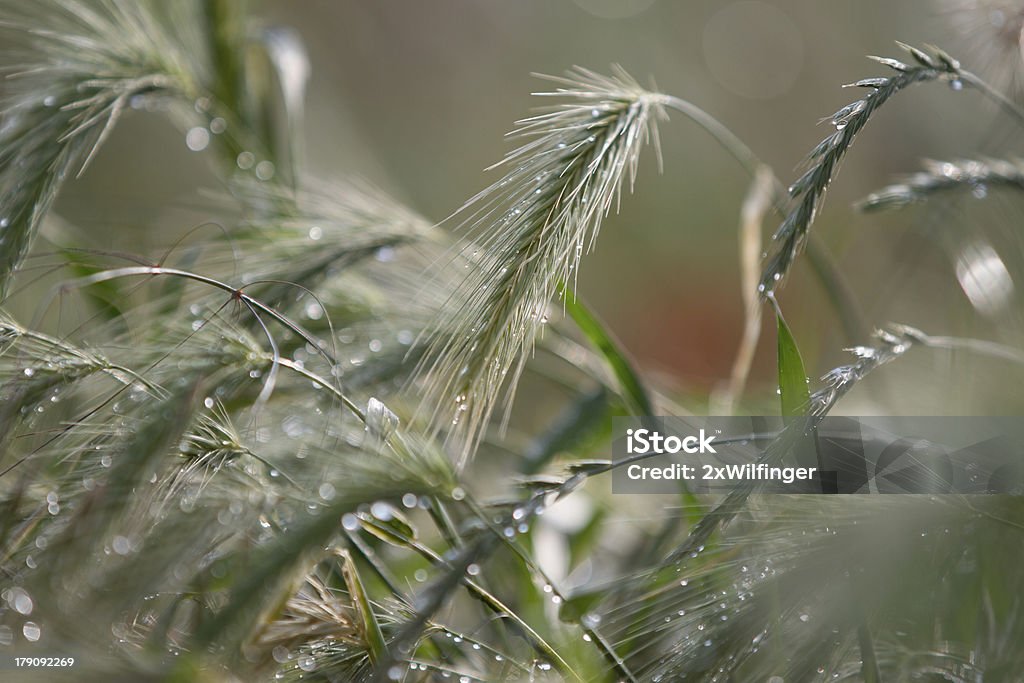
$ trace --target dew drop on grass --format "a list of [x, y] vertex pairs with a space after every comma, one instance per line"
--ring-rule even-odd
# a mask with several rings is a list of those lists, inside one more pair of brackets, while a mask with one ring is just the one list
[[41, 636], [41, 629], [39, 625], [34, 622], [29, 621], [23, 625], [22, 632], [26, 640], [31, 642], [35, 642], [39, 640]]
[[391, 521], [394, 517], [394, 508], [389, 503], [378, 501], [373, 503], [370, 510], [372, 515], [380, 521]]
[[323, 317], [324, 311], [320, 304], [314, 301], [307, 304], [304, 311], [307, 318], [311, 320], [319, 320]]
[[949, 84], [950, 88], [955, 91], [962, 91], [964, 87], [964, 82], [960, 79], [952, 79]]
[[0, 625], [0, 646], [8, 646], [12, 644], [13, 640], [13, 634], [12, 629], [8, 626], [4, 625]]
[[306, 655], [298, 658], [298, 666], [304, 671], [309, 672], [315, 670], [315, 659], [311, 656]]
[[193, 127], [187, 131], [185, 138], [186, 145], [190, 150], [198, 152], [206, 149], [210, 141], [210, 133], [205, 127]]
[[26, 616], [30, 615], [33, 611], [34, 605], [33, 601], [27, 591], [20, 587], [15, 587], [10, 590], [7, 599], [8, 603], [19, 613]]
[[274, 164], [268, 160], [263, 160], [258, 163], [255, 168], [255, 174], [257, 178], [262, 181], [266, 181], [271, 179], [274, 177], [276, 170]]
[[248, 170], [254, 167], [255, 161], [255, 156], [250, 152], [244, 151], [239, 153], [236, 159], [237, 166], [242, 170]]
[[131, 543], [127, 537], [118, 535], [113, 538], [112, 545], [114, 552], [120, 555], [127, 555], [131, 550]]

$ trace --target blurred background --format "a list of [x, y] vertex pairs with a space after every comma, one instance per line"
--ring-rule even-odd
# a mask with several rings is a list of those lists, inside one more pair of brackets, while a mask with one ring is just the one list
[[[268, 25], [291, 25], [302, 35], [313, 67], [306, 108], [306, 167], [318, 179], [364, 177], [433, 221], [441, 221], [501, 174], [483, 171], [516, 145], [504, 133], [541, 103], [529, 93], [550, 87], [532, 73], [558, 74], [574, 64], [605, 72], [616, 62], [639, 80], [699, 105], [737, 133], [787, 183], [799, 176], [802, 158], [827, 133], [820, 121], [855, 98], [841, 84], [885, 73], [864, 55], [901, 56], [894, 41], [938, 44], [992, 82], [1013, 92], [1020, 66], [1021, 3], [911, 0], [761, 0], [672, 2], [667, 0], [523, 0], [516, 2], [438, 0], [428, 3], [264, 0], [256, 5]], [[1010, 195], [960, 196], [890, 214], [858, 214], [850, 203], [920, 167], [920, 160], [1011, 156], [1020, 149], [1020, 133], [975, 91], [955, 92], [941, 83], [911, 88], [874, 116], [847, 158], [814, 229], [832, 251], [870, 327], [897, 320], [933, 333], [978, 337], [1021, 345], [1021, 203]], [[635, 358], [663, 387], [693, 398], [694, 411], [729, 371], [743, 326], [737, 243], [739, 209], [751, 180], [732, 158], [690, 121], [675, 113], [661, 128], [665, 170], [659, 174], [654, 154], [645, 152], [635, 192], [604, 225], [596, 251], [584, 260], [578, 289]], [[131, 111], [83, 178], [65, 185], [56, 212], [87, 235], [87, 244], [157, 257], [177, 238], [211, 217], [207, 191], [218, 186], [202, 152], [190, 152], [181, 134], [163, 116]], [[870, 412], [873, 400], [892, 399], [908, 413], [999, 412], [1013, 396], [1013, 382], [991, 382], [1013, 369], [983, 358], [929, 351], [900, 364], [847, 405], [846, 412]], [[868, 339], [849, 339], [803, 258], [780, 297], [813, 378], [844, 359], [842, 348]], [[767, 316], [749, 390], [753, 406], [775, 400], [774, 322]], [[773, 217], [765, 226], [766, 236], [778, 225]]]

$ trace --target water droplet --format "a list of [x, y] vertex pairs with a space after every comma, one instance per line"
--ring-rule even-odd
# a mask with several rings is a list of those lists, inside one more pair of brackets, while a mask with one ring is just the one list
[[313, 226], [309, 228], [308, 234], [309, 238], [314, 241], [317, 241], [321, 239], [323, 235], [323, 229], [319, 226]]
[[596, 628], [600, 624], [601, 620], [601, 615], [594, 613], [585, 613], [581, 619], [581, 622], [586, 628], [591, 629]]
[[808, 614], [800, 614], [799, 617], [800, 621], [805, 623], [809, 621], [810, 618]]
[[22, 587], [14, 587], [8, 593], [7, 600], [10, 605], [19, 613], [26, 616], [32, 613], [34, 605], [33, 601], [29, 594]]
[[243, 151], [236, 157], [236, 163], [241, 170], [249, 170], [255, 165], [255, 157], [251, 152]]
[[210, 131], [215, 134], [220, 134], [224, 132], [227, 128], [227, 124], [225, 120], [221, 117], [216, 117], [212, 119], [209, 125]]
[[388, 502], [378, 501], [372, 504], [370, 510], [371, 514], [380, 521], [391, 521], [395, 516], [395, 510]]
[[205, 127], [193, 127], [187, 131], [185, 141], [188, 148], [193, 151], [202, 151], [209, 145], [210, 139], [210, 133]]
[[35, 373], [35, 372], [34, 368], [28, 367], [29, 368], [25, 368], [23, 372], [26, 377], [32, 377]]
[[341, 522], [344, 529], [350, 531], [354, 531], [359, 528], [359, 523], [358, 518], [354, 515], [350, 513], [347, 513], [342, 516]]
[[41, 636], [41, 627], [34, 622], [28, 621], [23, 626], [22, 632], [27, 641], [34, 642], [39, 640]]
[[298, 666], [303, 670], [309, 672], [315, 670], [315, 659], [311, 656], [305, 655], [298, 658]]
[[335, 497], [336, 491], [334, 486], [330, 482], [326, 482], [321, 484], [318, 490], [319, 496], [326, 501], [330, 501]]
[[131, 544], [128, 538], [124, 536], [118, 535], [113, 538], [112, 543], [112, 547], [115, 553], [119, 555], [127, 555], [131, 550]]
[[955, 91], [962, 91], [964, 87], [964, 84], [962, 80], [957, 78], [950, 81], [949, 84], [950, 88]]
[[308, 303], [304, 310], [305, 316], [311, 320], [320, 320], [323, 316], [324, 312], [322, 307], [317, 301], [313, 301]]
[[274, 175], [276, 170], [274, 164], [268, 160], [263, 160], [258, 163], [255, 168], [255, 174], [258, 179], [262, 181], [270, 180]]

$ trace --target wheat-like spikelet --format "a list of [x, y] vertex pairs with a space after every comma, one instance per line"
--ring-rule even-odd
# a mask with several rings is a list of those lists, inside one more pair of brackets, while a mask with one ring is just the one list
[[843, 107], [826, 120], [836, 129], [815, 147], [809, 155], [810, 168], [789, 189], [789, 193], [796, 203], [772, 237], [777, 246], [765, 265], [759, 289], [763, 293], [770, 293], [787, 273], [793, 262], [804, 247], [809, 230], [822, 203], [825, 193], [841, 162], [857, 135], [877, 109], [897, 93], [914, 84], [948, 77], [953, 87], [964, 87], [959, 63], [941, 50], [932, 49], [928, 52], [900, 44], [915, 59], [912, 65], [894, 59], [873, 57], [877, 61], [895, 72], [893, 76], [863, 79], [849, 85], [869, 90], [865, 97]]
[[460, 212], [477, 238], [465, 246], [475, 264], [454, 294], [435, 328], [443, 334], [432, 342], [425, 367], [428, 387], [425, 404], [438, 421], [451, 423], [464, 459], [468, 455], [490, 416], [506, 381], [514, 385], [533, 345], [547, 319], [547, 306], [562, 284], [572, 282], [582, 254], [592, 247], [602, 222], [620, 196], [623, 180], [635, 178], [640, 149], [650, 139], [657, 146], [656, 120], [664, 115], [660, 96], [643, 89], [619, 67], [610, 78], [578, 67], [562, 78], [551, 78], [562, 87], [539, 95], [565, 98], [567, 102], [519, 122], [515, 134], [529, 140], [498, 164], [508, 170], [503, 178], [470, 200]]
[[148, 3], [132, 3], [116, 0], [98, 6], [73, 0], [43, 10], [42, 18], [19, 3], [4, 2], [5, 30], [32, 36], [33, 51], [9, 73], [10, 90], [0, 108], [0, 297], [5, 292], [8, 280], [25, 255], [42, 219], [66, 176], [83, 170], [126, 109], [151, 105], [157, 97], [171, 94], [195, 97], [195, 59], [183, 49], [173, 33], [172, 22]]
[[978, 199], [986, 196], [988, 189], [1002, 187], [1018, 189], [1024, 189], [1024, 165], [1019, 160], [992, 160], [925, 161], [923, 171], [908, 176], [899, 183], [891, 185], [871, 194], [856, 205], [861, 211], [873, 211], [903, 208], [911, 204], [926, 201], [933, 196], [957, 190], [970, 190]]

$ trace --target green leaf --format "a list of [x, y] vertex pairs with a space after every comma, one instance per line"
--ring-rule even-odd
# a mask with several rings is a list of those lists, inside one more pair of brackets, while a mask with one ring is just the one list
[[375, 664], [388, 660], [387, 644], [380, 627], [370, 601], [367, 596], [355, 565], [347, 551], [339, 550], [337, 552], [342, 562], [342, 575], [356, 611], [361, 621], [362, 630], [367, 644], [370, 658]]
[[807, 376], [802, 358], [793, 336], [778, 307], [776, 305], [778, 360], [778, 383], [782, 415], [787, 418], [805, 415], [809, 409], [810, 399]]
[[574, 296], [567, 292], [564, 299], [567, 311], [583, 334], [605, 358], [619, 384], [619, 388], [631, 411], [638, 416], [649, 416], [655, 413], [645, 387], [632, 364], [606, 330], [600, 321]]
[[531, 442], [524, 455], [524, 474], [535, 474], [545, 467], [557, 453], [579, 448], [598, 436], [610, 438], [610, 429], [608, 394], [605, 388], [600, 387], [577, 398], [565, 408], [541, 434]]
[[386, 520], [360, 513], [357, 517], [363, 530], [382, 541], [397, 547], [409, 547], [409, 539], [414, 540], [418, 537], [416, 531], [406, 517], [396, 510], [390, 510], [391, 518]]

